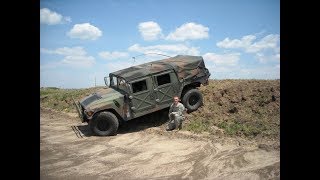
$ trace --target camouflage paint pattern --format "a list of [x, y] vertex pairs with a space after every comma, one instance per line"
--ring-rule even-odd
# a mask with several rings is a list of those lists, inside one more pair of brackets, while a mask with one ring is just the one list
[[[111, 88], [106, 88], [90, 95], [82, 99], [79, 103], [83, 109], [82, 114], [83, 118], [84, 117], [83, 121], [87, 121], [91, 119], [95, 113], [105, 110], [109, 110], [113, 109], [116, 112], [121, 116], [123, 116], [123, 110], [124, 104], [123, 106], [124, 100], [124, 95], [117, 91]], [[92, 116], [88, 116], [84, 111], [88, 112], [92, 112]]]
[[166, 59], [151, 62], [135, 66], [121, 70], [112, 73], [110, 73], [119, 77], [123, 77], [126, 81], [130, 81], [136, 79], [152, 74], [157, 73], [171, 69], [175, 69], [174, 70], [177, 74], [179, 79], [188, 79], [193, 77], [196, 76], [200, 77], [205, 75], [206, 70], [203, 58], [200, 56], [187, 56], [179, 55], [174, 57]]
[[[113, 87], [104, 89], [99, 92], [87, 96], [77, 103], [80, 110], [79, 115], [85, 117], [81, 120], [87, 122], [94, 117], [95, 114], [102, 111], [110, 111], [114, 113], [119, 117], [126, 121], [147, 114], [157, 111], [170, 106], [172, 102], [167, 100], [161, 103], [165, 98], [158, 98], [158, 95], [164, 95], [170, 91], [170, 98], [174, 95], [178, 95], [180, 96], [184, 87], [189, 84], [196, 83], [199, 87], [200, 84], [207, 85], [210, 74], [208, 70], [205, 66], [203, 58], [200, 56], [191, 56], [179, 55], [174, 57], [151, 62], [131, 67], [114, 72], [109, 74], [110, 78], [114, 76], [123, 78], [129, 84], [145, 79], [147, 82], [148, 89], [143, 93], [133, 93], [131, 88], [128, 92], [122, 91]], [[156, 86], [155, 78], [157, 75], [166, 73], [170, 73], [171, 81], [171, 85], [165, 86]], [[144, 103], [149, 103], [150, 108], [139, 112], [133, 105], [134, 103], [140, 105]], [[141, 106], [137, 106], [138, 109]]]

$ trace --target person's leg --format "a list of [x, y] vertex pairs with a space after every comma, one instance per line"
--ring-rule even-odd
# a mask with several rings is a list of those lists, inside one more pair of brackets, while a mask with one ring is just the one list
[[174, 114], [170, 114], [169, 117], [169, 122], [168, 122], [166, 130], [168, 131], [172, 130], [176, 128], [175, 123], [175, 115]]
[[180, 131], [182, 129], [182, 125], [183, 117], [179, 116], [177, 116], [175, 117], [176, 123], [176, 129], [177, 127]]

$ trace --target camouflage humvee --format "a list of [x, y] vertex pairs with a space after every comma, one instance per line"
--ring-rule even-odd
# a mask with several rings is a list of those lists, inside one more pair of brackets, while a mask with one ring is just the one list
[[108, 135], [116, 135], [120, 122], [126, 121], [166, 108], [170, 106], [172, 102], [173, 96], [179, 96], [182, 100], [182, 102], [189, 112], [194, 111], [202, 104], [203, 100], [202, 95], [197, 88], [201, 85], [207, 85], [210, 74], [201, 56], [189, 56], [179, 55], [174, 57], [151, 62], [135, 66], [114, 72], [109, 74], [109, 77], [105, 77], [105, 84], [110, 87], [100, 92], [94, 93], [75, 103], [82, 122], [88, 122], [91, 129], [95, 134], [103, 136]]

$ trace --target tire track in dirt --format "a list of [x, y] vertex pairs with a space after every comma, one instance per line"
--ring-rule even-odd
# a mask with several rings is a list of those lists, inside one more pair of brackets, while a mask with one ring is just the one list
[[239, 142], [233, 139], [214, 139], [188, 138], [188, 133], [182, 131], [178, 132], [167, 132], [160, 128], [154, 127], [135, 132], [128, 132], [109, 137], [102, 137], [92, 136], [87, 126], [81, 123], [77, 118], [68, 116], [64, 114], [41, 108], [40, 121], [40, 173], [41, 179], [280, 179], [280, 172], [279, 161], [280, 163], [279, 151], [275, 150], [266, 151], [258, 148], [257, 144], [249, 143], [239, 146]]

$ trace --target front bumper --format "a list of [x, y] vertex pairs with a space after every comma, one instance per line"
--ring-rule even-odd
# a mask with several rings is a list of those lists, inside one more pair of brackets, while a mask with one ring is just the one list
[[82, 123], [85, 121], [84, 116], [80, 102], [78, 101], [76, 102], [72, 97], [75, 106], [78, 113], [79, 118], [80, 118]]

